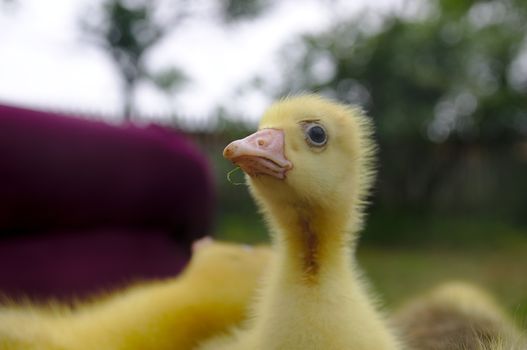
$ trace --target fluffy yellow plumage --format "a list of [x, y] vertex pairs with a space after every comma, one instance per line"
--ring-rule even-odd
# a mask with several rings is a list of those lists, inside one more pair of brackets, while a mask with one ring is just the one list
[[246, 305], [253, 293], [259, 278], [271, 255], [269, 248], [241, 246], [216, 242], [199, 244], [189, 266], [179, 278], [139, 285], [79, 306], [75, 311], [59, 305], [40, 307], [32, 305], [11, 305], [0, 307], [0, 350], [38, 349], [43, 350], [91, 350], [96, 349], [115, 350], [176, 349], [181, 350], [194, 348], [198, 341], [222, 332], [232, 325], [240, 322], [246, 315]]
[[372, 158], [373, 148], [370, 136], [370, 125], [359, 109], [335, 103], [313, 95], [284, 99], [271, 107], [262, 118], [258, 132], [227, 147], [224, 154], [248, 173], [249, 187], [265, 216], [271, 229], [276, 256], [254, 311], [254, 317], [243, 330], [234, 331], [231, 335], [204, 344], [201, 349], [212, 350], [335, 349], [371, 350], [398, 349], [399, 344], [375, 308], [362, 282], [353, 260], [351, 243], [355, 238], [362, 221], [362, 207], [373, 178]]

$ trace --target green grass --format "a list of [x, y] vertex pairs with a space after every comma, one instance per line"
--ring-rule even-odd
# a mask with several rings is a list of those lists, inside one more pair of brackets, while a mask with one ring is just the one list
[[215, 237], [221, 240], [252, 244], [260, 243], [269, 241], [267, 231], [263, 222], [263, 219], [254, 212], [245, 212], [241, 215], [223, 215], [217, 226]]
[[527, 241], [527, 228], [514, 224], [511, 220], [481, 215], [452, 215], [442, 215], [438, 213], [420, 213], [404, 211], [375, 211], [368, 217], [365, 229], [361, 236], [362, 244], [391, 247], [429, 247], [447, 249], [481, 250], [512, 247]]
[[396, 307], [407, 299], [447, 281], [458, 280], [468, 281], [480, 286], [494, 295], [500, 304], [506, 308], [510, 315], [522, 325], [527, 327], [527, 256], [525, 246], [505, 250], [487, 251], [479, 251], [413, 250], [374, 248], [367, 247], [359, 249], [358, 259], [367, 276], [388, 306]]

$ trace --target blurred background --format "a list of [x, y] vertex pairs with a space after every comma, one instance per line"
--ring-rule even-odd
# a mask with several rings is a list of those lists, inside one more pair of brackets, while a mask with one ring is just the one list
[[[253, 243], [267, 241], [265, 228], [244, 186], [233, 186], [225, 176], [234, 167], [220, 157], [223, 147], [231, 140], [253, 131], [264, 108], [279, 96], [310, 91], [362, 106], [375, 122], [379, 154], [379, 178], [372, 196], [367, 226], [361, 240], [358, 259], [390, 305], [446, 279], [468, 279], [493, 290], [518, 320], [527, 316], [527, 4], [524, 0], [391, 0], [375, 1], [310, 0], [305, 2], [268, 0], [122, 0], [74, 1], [0, 0], [0, 103], [70, 113], [115, 124], [130, 122], [138, 124], [156, 123], [184, 131], [208, 157], [213, 171], [217, 196], [214, 235], [222, 239]], [[240, 172], [232, 174], [234, 182], [244, 181]]]

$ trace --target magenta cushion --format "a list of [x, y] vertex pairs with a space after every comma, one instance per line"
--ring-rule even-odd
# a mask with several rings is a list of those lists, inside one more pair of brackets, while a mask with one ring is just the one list
[[[190, 243], [209, 232], [213, 214], [214, 195], [209, 166], [203, 154], [182, 133], [161, 126], [115, 125], [89, 119], [0, 105], [0, 257], [0, 290], [19, 290], [28, 294], [45, 295], [81, 293], [128, 279], [163, 276], [178, 271], [188, 257]], [[144, 250], [140, 259], [139, 246], [156, 248]], [[129, 244], [125, 243], [126, 232], [129, 232]], [[123, 266], [114, 271], [109, 265]], [[116, 244], [121, 246], [120, 252], [115, 251]]]
[[188, 255], [185, 247], [177, 243], [164, 231], [159, 230], [143, 231], [135, 231], [115, 228], [80, 231], [54, 231], [36, 236], [5, 239], [0, 245], [0, 289], [2, 293], [12, 296], [28, 296], [34, 298], [57, 298], [64, 299], [81, 297], [122, 287], [134, 282], [151, 279], [163, 278], [176, 275], [186, 263]]

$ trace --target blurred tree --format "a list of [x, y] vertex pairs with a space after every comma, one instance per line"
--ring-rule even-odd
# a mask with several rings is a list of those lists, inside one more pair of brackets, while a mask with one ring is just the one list
[[[155, 82], [159, 78], [152, 76], [146, 71], [143, 60], [146, 52], [152, 47], [170, 30], [174, 27], [181, 24], [187, 14], [182, 8], [173, 12], [173, 17], [161, 24], [156, 17], [156, 10], [159, 5], [159, 1], [142, 1], [108, 0], [102, 3], [102, 17], [90, 16], [82, 19], [81, 24], [86, 33], [96, 40], [96, 43], [109, 53], [123, 79], [124, 117], [130, 119], [133, 111], [134, 91], [136, 86], [140, 79], [150, 79]], [[163, 88], [174, 86], [184, 81], [183, 73], [173, 68], [170, 81], [163, 81]]]
[[169, 32], [181, 27], [189, 17], [207, 15], [221, 17], [226, 24], [249, 17], [257, 16], [270, 4], [270, 0], [222, 0], [212, 10], [212, 14], [208, 13], [207, 1], [193, 1], [183, 0], [175, 1], [149, 0], [105, 0], [102, 4], [102, 16], [89, 16], [82, 19], [81, 23], [84, 30], [90, 37], [95, 39], [97, 44], [109, 53], [123, 79], [124, 115], [126, 119], [130, 119], [134, 109], [134, 92], [138, 82], [144, 79], [149, 80], [165, 91], [173, 91], [183, 83], [186, 79], [184, 72], [176, 67], [170, 67], [155, 74], [146, 69], [144, 61], [145, 55]]
[[0, 0], [0, 10], [11, 11], [13, 11], [19, 5], [19, 1], [17, 0]]
[[[527, 49], [526, 45], [527, 3], [519, 0], [468, 1], [448, 0], [423, 1], [405, 1], [402, 11], [383, 14], [367, 12], [353, 18], [338, 18], [330, 29], [323, 33], [307, 36], [284, 51], [286, 76], [279, 95], [296, 91], [316, 91], [348, 102], [361, 104], [375, 119], [381, 150], [381, 176], [379, 190], [384, 202], [423, 208], [435, 198], [439, 200], [446, 196], [443, 185], [445, 181], [456, 182], [456, 175], [477, 163], [483, 150], [508, 148], [527, 136]], [[484, 202], [478, 193], [492, 175], [480, 174], [476, 170], [490, 170], [476, 165], [472, 170], [479, 174], [477, 178], [465, 179], [460, 189], [470, 191], [469, 200], [480, 203]], [[447, 205], [456, 204], [455, 198], [462, 198], [463, 194], [455, 191]]]

